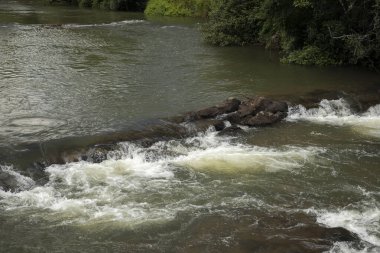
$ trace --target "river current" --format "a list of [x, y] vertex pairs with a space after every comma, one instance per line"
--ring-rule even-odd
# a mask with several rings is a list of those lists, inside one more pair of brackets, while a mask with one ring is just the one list
[[201, 20], [150, 18], [134, 13], [111, 12], [39, 5], [30, 1], [6, 1], [0, 3], [0, 252], [303, 252], [380, 252], [380, 105], [372, 105], [359, 113], [346, 98], [323, 99], [316, 108], [309, 109], [297, 104], [291, 106], [286, 120], [270, 127], [245, 129], [239, 134], [219, 135], [213, 128], [184, 137], [163, 138], [145, 141], [120, 141], [101, 163], [82, 160], [43, 166], [35, 162], [51, 153], [98, 143], [114, 133], [128, 133], [160, 123], [160, 119], [214, 104], [228, 97], [258, 95], [292, 98], [318, 90], [336, 90], [353, 93], [380, 88], [380, 74], [352, 68], [315, 68], [280, 64], [278, 54], [255, 47], [241, 48], [214, 48], [203, 43], [199, 29]]

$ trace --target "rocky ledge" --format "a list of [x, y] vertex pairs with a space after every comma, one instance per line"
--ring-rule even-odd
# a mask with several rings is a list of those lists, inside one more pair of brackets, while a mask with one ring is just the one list
[[261, 127], [271, 125], [280, 121], [287, 116], [288, 108], [287, 102], [274, 100], [259, 96], [248, 98], [242, 101], [236, 98], [229, 98], [220, 104], [202, 109], [197, 111], [185, 113], [184, 115], [172, 119], [170, 120], [176, 123], [189, 123], [194, 125], [196, 130], [204, 130], [211, 126], [215, 127], [216, 131], [232, 131], [240, 126], [255, 127]]
[[[112, 133], [107, 133], [90, 137], [72, 138], [67, 138], [59, 140], [51, 140], [40, 143], [33, 143], [22, 146], [18, 149], [28, 150], [28, 153], [23, 152], [20, 164], [15, 165], [23, 169], [34, 168], [32, 171], [42, 172], [44, 167], [54, 164], [61, 164], [83, 160], [98, 163], [106, 159], [109, 152], [118, 148], [118, 142], [132, 141], [148, 147], [155, 142], [162, 140], [185, 138], [212, 127], [221, 134], [233, 134], [241, 132], [243, 127], [261, 127], [271, 125], [280, 121], [287, 116], [288, 106], [287, 102], [269, 99], [264, 97], [256, 96], [240, 100], [236, 98], [230, 98], [217, 105], [209, 107], [199, 110], [185, 113], [179, 116], [166, 119], [156, 120], [137, 130], [129, 130]], [[19, 154], [18, 153], [7, 155], [2, 159], [0, 153], [0, 158], [6, 163], [11, 163], [18, 159]], [[9, 175], [0, 172], [0, 188], [5, 181], [10, 182]], [[12, 187], [5, 186], [5, 190]]]

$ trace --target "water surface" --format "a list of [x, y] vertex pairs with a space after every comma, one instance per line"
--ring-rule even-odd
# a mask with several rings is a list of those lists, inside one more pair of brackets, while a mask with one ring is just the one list
[[[30, 1], [1, 1], [0, 6], [0, 180], [13, 181], [16, 186], [12, 191], [0, 189], [0, 249], [5, 252], [285, 252], [380, 252], [379, 170], [380, 158], [380, 110], [378, 105], [362, 113], [356, 113], [344, 99], [322, 101], [317, 109], [307, 109], [301, 106], [291, 107], [287, 120], [275, 126], [261, 129], [250, 129], [236, 136], [219, 136], [212, 129], [192, 137], [160, 141], [148, 146], [133, 142], [121, 142], [105, 161], [97, 164], [86, 161], [55, 164], [36, 172], [37, 168], [27, 164], [49, 150], [33, 145], [50, 141], [51, 148], [97, 141], [97, 135], [142, 128], [158, 119], [216, 103], [230, 96], [263, 95], [296, 96], [319, 89], [352, 92], [362, 91], [380, 84], [380, 75], [355, 68], [317, 68], [280, 64], [276, 53], [256, 48], [214, 48], [203, 43], [199, 30], [200, 20], [176, 19], [150, 19], [135, 13], [110, 12], [38, 5]], [[357, 239], [349, 242], [344, 231], [350, 231]]]

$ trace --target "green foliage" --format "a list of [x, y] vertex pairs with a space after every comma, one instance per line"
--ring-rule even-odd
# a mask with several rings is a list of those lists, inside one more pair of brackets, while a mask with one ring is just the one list
[[144, 14], [150, 15], [171, 16], [181, 16], [198, 17], [202, 17], [206, 16], [209, 9], [210, 4], [210, 0], [149, 0]]
[[267, 47], [280, 49], [285, 55], [282, 61], [291, 63], [323, 65], [338, 64], [346, 64], [362, 65], [376, 69], [380, 69], [380, 0], [245, 0], [214, 0], [207, 23], [204, 28], [205, 38], [209, 43], [222, 46], [251, 44], [259, 42]]
[[287, 56], [281, 59], [281, 62], [286, 63], [291, 63], [303, 65], [317, 65], [322, 66], [331, 65], [335, 65], [339, 64], [339, 63], [332, 59], [328, 54], [317, 47], [315, 46], [305, 46], [303, 49], [290, 52]]
[[213, 2], [212, 9], [209, 15], [209, 22], [204, 28], [205, 40], [215, 45], [223, 46], [232, 45], [240, 45], [251, 44], [257, 42], [257, 36], [259, 31], [259, 27], [257, 19], [255, 15], [258, 4], [254, 1], [245, 1], [223, 0], [221, 1]]

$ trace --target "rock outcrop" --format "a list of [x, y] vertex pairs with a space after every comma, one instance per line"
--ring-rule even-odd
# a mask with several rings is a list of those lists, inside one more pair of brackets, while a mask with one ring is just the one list
[[[175, 118], [178, 123], [184, 122], [191, 123], [198, 129], [203, 130], [213, 125], [217, 131], [221, 131], [226, 127], [223, 121], [228, 121], [233, 126], [239, 125], [251, 127], [259, 127], [271, 125], [280, 121], [287, 116], [288, 106], [287, 102], [273, 100], [263, 97], [257, 96], [255, 97], [249, 98], [243, 101], [235, 98], [230, 98], [218, 105], [209, 107], [193, 112], [189, 112], [179, 119]], [[235, 127], [230, 129], [236, 129]]]
[[[38, 171], [52, 164], [62, 164], [70, 162], [75, 162], [83, 160], [95, 163], [99, 163], [107, 159], [107, 154], [116, 149], [119, 142], [131, 141], [145, 146], [149, 146], [158, 141], [167, 140], [177, 138], [185, 138], [193, 135], [200, 131], [205, 131], [211, 127], [218, 131], [220, 135], [232, 135], [242, 133], [242, 126], [249, 127], [262, 127], [274, 124], [282, 120], [287, 116], [288, 106], [287, 102], [278, 101], [258, 96], [241, 100], [234, 98], [229, 98], [220, 104], [166, 119], [158, 119], [144, 125], [142, 125], [140, 129], [101, 134], [89, 137], [72, 137], [73, 139], [66, 138], [57, 140], [51, 140], [41, 143], [33, 143], [23, 146], [23, 150], [28, 149], [28, 153], [22, 152], [23, 158], [21, 163], [15, 165], [20, 168], [26, 168], [31, 167]], [[5, 184], [4, 182], [12, 182], [11, 175], [5, 174], [0, 172], [0, 187], [4, 189], [12, 189], [13, 186]], [[15, 156], [6, 154], [4, 162], [15, 160]], [[37, 178], [43, 177], [38, 174]]]

